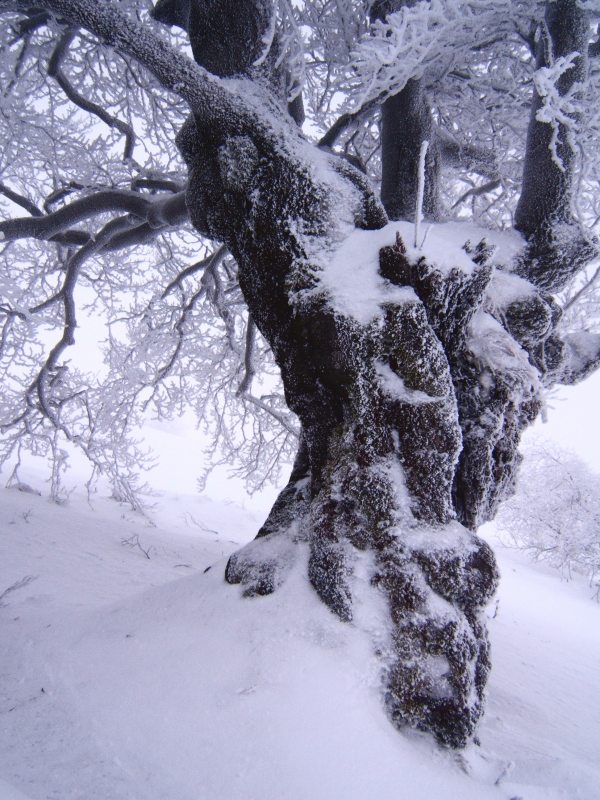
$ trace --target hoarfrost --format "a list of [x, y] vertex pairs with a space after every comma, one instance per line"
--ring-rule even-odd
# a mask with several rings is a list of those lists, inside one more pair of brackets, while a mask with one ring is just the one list
[[432, 396], [422, 391], [408, 388], [401, 377], [394, 372], [388, 365], [379, 360], [374, 367], [380, 380], [381, 385], [386, 394], [399, 401], [417, 405], [427, 403], [436, 402], [445, 398]]

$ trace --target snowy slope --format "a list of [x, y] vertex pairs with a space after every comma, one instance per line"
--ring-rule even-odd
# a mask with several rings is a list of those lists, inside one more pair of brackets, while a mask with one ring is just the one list
[[[339, 623], [313, 595], [298, 573], [274, 596], [247, 600], [222, 580], [224, 557], [256, 530], [257, 520], [235, 505], [190, 498], [160, 500], [161, 525], [170, 519], [169, 529], [153, 528], [111, 501], [98, 501], [94, 512], [75, 498], [69, 507], [55, 507], [39, 496], [6, 490], [0, 492], [0, 593], [27, 576], [33, 578], [0, 599], [0, 800], [121, 800], [426, 800], [453, 798], [591, 799], [600, 797], [600, 625], [600, 609], [584, 586], [564, 583], [552, 572], [532, 566], [517, 554], [499, 549], [503, 578], [497, 617], [490, 620], [495, 666], [480, 744], [459, 757], [435, 748], [427, 737], [414, 734], [399, 735], [388, 723], [378, 696], [378, 667], [367, 643], [355, 629]], [[136, 536], [151, 557], [121, 541]]]

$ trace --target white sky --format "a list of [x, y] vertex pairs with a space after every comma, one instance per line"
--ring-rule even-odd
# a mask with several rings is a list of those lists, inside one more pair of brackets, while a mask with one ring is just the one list
[[547, 422], [545, 423], [538, 419], [527, 437], [527, 441], [539, 436], [556, 443], [559, 447], [573, 451], [596, 471], [600, 473], [600, 421], [598, 413], [598, 398], [600, 398], [600, 371], [596, 373], [579, 385], [571, 387], [562, 387], [550, 393], [548, 400]]

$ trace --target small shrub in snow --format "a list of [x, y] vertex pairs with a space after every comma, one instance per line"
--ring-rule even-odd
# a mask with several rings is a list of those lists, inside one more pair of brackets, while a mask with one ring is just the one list
[[554, 452], [543, 448], [531, 453], [525, 461], [516, 494], [502, 506], [497, 520], [499, 529], [515, 545], [530, 552], [535, 559], [543, 560], [560, 570], [565, 577], [570, 578], [573, 572], [584, 574], [595, 588], [596, 600], [600, 595], [600, 475], [591, 471], [583, 461], [569, 452]]

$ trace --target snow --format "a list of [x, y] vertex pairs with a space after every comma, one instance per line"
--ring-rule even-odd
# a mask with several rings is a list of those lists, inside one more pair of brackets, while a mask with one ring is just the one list
[[[235, 503], [162, 493], [156, 499], [158, 528], [111, 500], [96, 497], [94, 510], [75, 492], [68, 507], [55, 506], [36, 494], [5, 490], [0, 493], [0, 593], [27, 576], [33, 578], [0, 599], [0, 639], [4, 644], [0, 667], [0, 800], [80, 799], [175, 800], [333, 800], [404, 800], [511, 798], [596, 798], [600, 777], [600, 714], [598, 664], [600, 660], [600, 608], [583, 584], [562, 582], [555, 572], [528, 563], [521, 553], [497, 549], [503, 574], [497, 617], [489, 620], [494, 662], [487, 713], [480, 730], [481, 747], [473, 745], [461, 756], [437, 749], [426, 735], [396, 732], [385, 717], [379, 695], [379, 668], [364, 630], [371, 629], [378, 610], [365, 601], [354, 627], [338, 622], [306, 585], [303, 557], [293, 565], [284, 585], [272, 596], [247, 600], [223, 581], [224, 558], [256, 531], [258, 519]], [[136, 536], [151, 555], [121, 543]]]
[[422, 391], [410, 389], [406, 386], [402, 378], [395, 373], [386, 363], [379, 361], [375, 363], [375, 371], [379, 378], [381, 386], [387, 395], [399, 401], [417, 405], [434, 402], [445, 399], [442, 397], [432, 396]]
[[[426, 225], [419, 233], [420, 245], [414, 247], [415, 225], [409, 222], [395, 221], [378, 230], [368, 231], [354, 228], [338, 245], [334, 253], [323, 266], [318, 287], [327, 291], [332, 307], [341, 314], [349, 315], [362, 324], [368, 324], [382, 316], [382, 304], [411, 302], [417, 298], [410, 287], [393, 287], [379, 273], [379, 251], [384, 247], [394, 244], [398, 233], [405, 245], [407, 258], [413, 262], [424, 256], [428, 264], [446, 274], [455, 268], [470, 275], [475, 265], [463, 246], [469, 241], [474, 248], [483, 238], [495, 248], [491, 258], [492, 264], [510, 268], [524, 245], [520, 235], [513, 231], [492, 231], [470, 223], [452, 222]], [[509, 288], [510, 277], [499, 279], [496, 291], [499, 295], [510, 293], [520, 296], [532, 292], [527, 282], [514, 276]]]
[[530, 363], [526, 352], [488, 312], [478, 311], [473, 317], [470, 327], [469, 348], [482, 365], [489, 367], [494, 372], [501, 372], [515, 376], [522, 375], [525, 381], [537, 386], [539, 380], [537, 371]]
[[417, 300], [413, 289], [409, 287], [393, 287], [379, 273], [379, 250], [395, 241], [395, 233], [389, 225], [378, 231], [366, 231], [355, 229], [343, 240], [319, 276], [319, 289], [325, 289], [330, 299], [330, 304], [338, 313], [352, 317], [361, 324], [367, 325], [382, 315], [382, 302], [401, 304]]
[[527, 280], [513, 273], [501, 270], [495, 270], [492, 275], [490, 282], [487, 289], [487, 294], [491, 299], [495, 307], [499, 309], [505, 309], [513, 303], [536, 294], [536, 288]]

